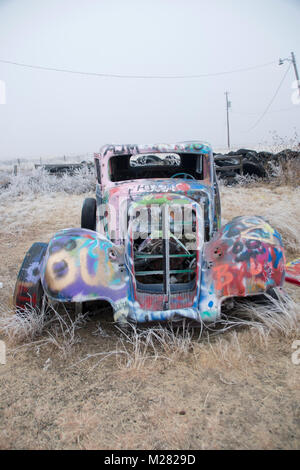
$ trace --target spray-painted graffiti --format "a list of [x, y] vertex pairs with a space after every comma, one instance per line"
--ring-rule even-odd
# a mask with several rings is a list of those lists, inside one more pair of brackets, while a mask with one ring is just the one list
[[242, 296], [266, 290], [277, 285], [282, 285], [284, 278], [284, 266], [285, 262], [281, 238], [279, 234], [266, 222], [262, 219], [258, 217], [238, 217], [228, 224], [221, 230], [207, 247], [206, 252], [206, 256], [207, 260], [211, 261], [212, 266], [211, 270], [215, 285], [216, 290], [220, 292], [222, 296], [226, 296], [237, 295]]
[[300, 286], [300, 259], [298, 258], [287, 264], [286, 269], [286, 281], [290, 283], [295, 284]]
[[[15, 303], [21, 307], [30, 299], [35, 299], [33, 304], [38, 305], [41, 289], [52, 299], [62, 302], [83, 302], [102, 299], [110, 302], [114, 310], [114, 319], [123, 323], [129, 320], [141, 322], [172, 319], [183, 316], [200, 321], [213, 321], [220, 315], [222, 302], [226, 297], [246, 296], [265, 292], [283, 283], [285, 274], [285, 258], [280, 235], [261, 217], [237, 217], [221, 228], [221, 216], [218, 185], [213, 167], [212, 150], [208, 144], [196, 142], [185, 142], [180, 144], [138, 145], [113, 145], [104, 147], [100, 154], [95, 154], [98, 176], [96, 199], [96, 230], [69, 229], [58, 232], [47, 245], [42, 244], [28, 252], [19, 274], [15, 294]], [[172, 160], [168, 159], [168, 164], [150, 165], [148, 155], [155, 162], [158, 156], [153, 154], [159, 154], [160, 162], [165, 162], [162, 153], [173, 156], [176, 163], [172, 171]], [[130, 157], [138, 155], [138, 164], [130, 168]]]
[[106, 239], [90, 231], [79, 229], [68, 229], [57, 233], [49, 244], [43, 265], [42, 280], [43, 287], [49, 296], [58, 300], [77, 302], [91, 300], [99, 298], [108, 298], [114, 301], [118, 300], [126, 294], [126, 272], [123, 268], [123, 251], [121, 247], [116, 246]]
[[135, 144], [123, 145], [109, 145], [102, 148], [101, 153], [105, 158], [110, 154], [115, 155], [130, 154], [134, 155], [142, 153], [156, 153], [173, 152], [202, 153], [207, 154], [211, 153], [211, 148], [208, 143], [200, 142], [182, 142], [184, 143], [168, 144], [160, 144], [150, 145], [146, 144], [140, 145]]

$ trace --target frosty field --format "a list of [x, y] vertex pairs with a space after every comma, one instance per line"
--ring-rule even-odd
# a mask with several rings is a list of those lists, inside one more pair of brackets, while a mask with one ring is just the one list
[[[82, 202], [87, 195], [80, 181], [67, 177], [60, 182], [61, 193], [53, 182], [44, 177], [18, 182], [0, 193], [0, 255], [1, 259], [0, 282], [4, 285], [0, 290], [0, 338], [7, 342], [7, 364], [0, 367], [0, 449], [38, 448], [43, 449], [236, 449], [295, 449], [300, 447], [300, 365], [293, 364], [291, 359], [293, 342], [300, 339], [300, 288], [285, 285], [291, 298], [260, 306], [254, 304], [236, 305], [229, 322], [206, 331], [186, 325], [181, 327], [152, 325], [124, 334], [112, 324], [112, 317], [109, 311], [75, 319], [75, 313], [57, 315], [51, 324], [42, 324], [38, 318], [33, 325], [12, 323], [12, 295], [16, 276], [26, 251], [34, 241], [47, 242], [56, 231], [62, 228], [79, 226]], [[288, 261], [300, 256], [300, 188], [255, 182], [249, 185], [221, 186], [222, 213], [223, 222], [239, 215], [253, 214], [265, 216], [282, 235]], [[89, 187], [93, 192], [92, 179], [87, 175]]]

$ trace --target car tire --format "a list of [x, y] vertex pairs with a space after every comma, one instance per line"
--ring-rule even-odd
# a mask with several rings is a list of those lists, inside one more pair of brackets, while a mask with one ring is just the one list
[[253, 150], [247, 149], [240, 149], [234, 153], [236, 153], [236, 155], [245, 155], [250, 152], [254, 153], [256, 154], [257, 152]]
[[94, 198], [86, 198], [84, 201], [82, 208], [81, 217], [81, 228], [95, 231], [96, 229], [96, 199]]
[[245, 175], [256, 176], [262, 178], [266, 177], [266, 172], [263, 166], [250, 162], [246, 161], [248, 162], [243, 162], [243, 174]]
[[43, 304], [44, 292], [41, 282], [41, 277], [40, 268], [48, 246], [46, 243], [34, 243], [28, 251], [25, 256], [17, 277], [13, 298], [17, 313], [24, 313], [29, 315], [33, 308], [40, 312]]

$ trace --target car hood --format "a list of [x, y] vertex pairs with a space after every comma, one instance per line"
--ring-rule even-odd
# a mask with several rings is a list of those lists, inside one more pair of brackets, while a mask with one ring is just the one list
[[200, 199], [210, 199], [212, 195], [212, 191], [211, 187], [202, 182], [194, 180], [178, 179], [140, 179], [117, 183], [105, 192], [105, 201], [115, 206], [119, 206], [120, 202], [126, 199], [134, 200], [146, 194], [178, 194], [183, 195], [200, 203], [204, 201]]

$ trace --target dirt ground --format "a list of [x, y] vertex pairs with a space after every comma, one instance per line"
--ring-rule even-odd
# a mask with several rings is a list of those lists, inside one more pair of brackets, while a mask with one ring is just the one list
[[[133, 356], [132, 362], [125, 343], [120, 342], [120, 332], [114, 327], [110, 313], [91, 316], [84, 326], [76, 332], [76, 340], [69, 351], [53, 343], [43, 343], [45, 334], [32, 344], [8, 344], [7, 364], [0, 366], [0, 449], [7, 449], [190, 449], [300, 449], [300, 366], [294, 365], [291, 360], [293, 340], [300, 339], [300, 333], [285, 335], [277, 333], [260, 335], [255, 328], [245, 327], [203, 340], [192, 339], [185, 348], [178, 344], [167, 347], [157, 357]], [[3, 308], [9, 310], [16, 276], [25, 253], [34, 241], [47, 241], [58, 229], [79, 226], [81, 206], [85, 195], [77, 196], [57, 193], [52, 195], [26, 196], [7, 202], [0, 207], [0, 282], [4, 283], [0, 291], [0, 301]], [[222, 188], [223, 217], [228, 220], [234, 216], [252, 213], [268, 216], [286, 230], [288, 259], [299, 256], [293, 234], [283, 216], [299, 222], [299, 191], [292, 188], [258, 188]], [[300, 303], [299, 288], [293, 288], [293, 298]], [[108, 354], [119, 349], [120, 353]]]

